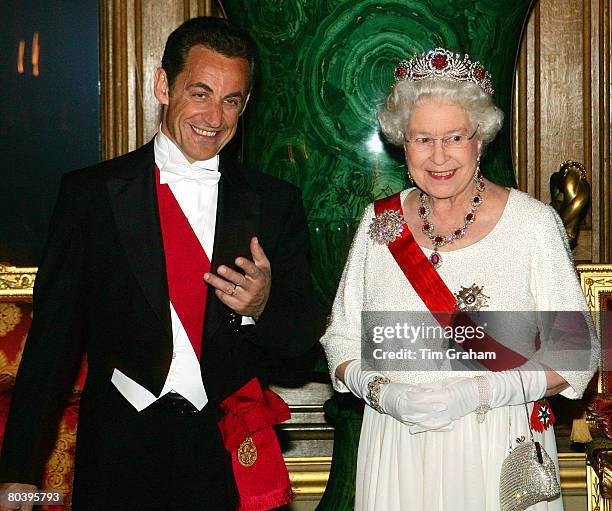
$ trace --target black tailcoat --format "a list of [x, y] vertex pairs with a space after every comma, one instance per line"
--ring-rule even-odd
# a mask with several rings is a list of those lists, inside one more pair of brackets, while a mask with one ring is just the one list
[[[158, 396], [163, 387], [171, 361], [172, 341], [166, 273], [155, 186], [153, 142], [127, 155], [64, 175], [34, 291], [34, 315], [13, 394], [0, 464], [1, 480], [39, 484], [59, 416], [83, 352], [87, 353], [89, 368], [80, 408], [77, 449], [96, 449], [88, 440], [95, 437], [99, 415], [113, 412], [103, 405], [112, 387], [111, 376], [115, 367]], [[271, 263], [272, 287], [267, 306], [255, 326], [241, 326], [240, 318], [218, 300], [211, 287], [208, 294], [202, 344], [202, 374], [211, 409], [255, 375], [265, 384], [271, 362], [280, 357], [295, 357], [312, 347], [315, 309], [309, 278], [307, 227], [299, 192], [294, 186], [259, 172], [249, 172], [221, 155], [219, 193], [212, 265], [213, 272], [221, 264], [232, 265], [237, 255], [250, 257], [249, 238], [256, 234]]]

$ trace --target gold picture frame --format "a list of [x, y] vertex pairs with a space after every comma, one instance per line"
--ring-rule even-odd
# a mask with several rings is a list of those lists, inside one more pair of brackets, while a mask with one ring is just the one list
[[[576, 266], [580, 276], [580, 281], [588, 305], [594, 317], [596, 330], [602, 344], [602, 356], [599, 368], [598, 392], [601, 397], [608, 399], [612, 398], [612, 368], [609, 362], [612, 339], [607, 338], [609, 329], [604, 326], [607, 318], [603, 313], [609, 308], [605, 306], [609, 300], [612, 304], [612, 264], [581, 264]], [[612, 482], [612, 468], [605, 460], [610, 458], [610, 454], [602, 452], [598, 463], [587, 459], [587, 475], [588, 511], [612, 511], [612, 502], [604, 495], [609, 495]]]
[[[580, 276], [581, 284], [587, 303], [594, 317], [596, 330], [599, 337], [602, 343], [602, 354], [611, 349], [612, 346], [608, 346], [602, 336], [602, 314], [604, 311], [604, 303], [608, 300], [612, 300], [612, 264], [581, 264], [576, 266]], [[602, 360], [600, 363], [600, 375], [598, 383], [598, 392], [606, 396], [612, 396], [612, 369], [607, 362], [608, 357], [602, 356]]]

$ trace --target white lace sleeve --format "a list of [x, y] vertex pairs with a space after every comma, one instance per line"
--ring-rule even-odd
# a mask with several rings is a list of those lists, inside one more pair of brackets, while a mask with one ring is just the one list
[[373, 205], [371, 204], [365, 210], [352, 243], [332, 308], [329, 326], [320, 341], [325, 351], [333, 386], [336, 391], [343, 392], [349, 392], [348, 388], [335, 376], [336, 368], [345, 361], [361, 358], [361, 314], [363, 305], [364, 283], [364, 271], [370, 239], [367, 233], [373, 214]]
[[[534, 222], [535, 235], [535, 243], [531, 268], [531, 289], [538, 311], [545, 311], [542, 317], [549, 325], [541, 325], [541, 335], [545, 331], [541, 348], [533, 358], [551, 368], [566, 380], [570, 387], [560, 393], [570, 399], [580, 399], [598, 366], [600, 347], [589, 311], [578, 279], [563, 223], [553, 208], [545, 207], [540, 218]], [[546, 339], [554, 339], [552, 345], [546, 345]], [[560, 311], [561, 314], [553, 315], [546, 311]], [[559, 336], [559, 331], [571, 333]]]

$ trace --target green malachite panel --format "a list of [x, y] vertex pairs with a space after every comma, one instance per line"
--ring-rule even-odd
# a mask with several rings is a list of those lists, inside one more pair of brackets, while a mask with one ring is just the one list
[[391, 85], [394, 66], [401, 58], [438, 46], [469, 53], [491, 71], [497, 103], [507, 115], [503, 131], [490, 147], [482, 166], [487, 177], [504, 185], [515, 185], [511, 162], [510, 113], [514, 68], [522, 27], [532, 0], [222, 0], [228, 17], [248, 29], [256, 40], [260, 54], [260, 72], [253, 100], [247, 109], [245, 141], [245, 159], [249, 164], [300, 186], [309, 218], [314, 254], [313, 276], [320, 300], [328, 305], [333, 298], [355, 224], [368, 202], [407, 187], [402, 153], [384, 143], [379, 136], [375, 115]]
[[359, 442], [364, 403], [349, 394], [336, 394], [324, 403], [325, 414], [328, 420], [334, 427], [334, 442], [330, 475], [325, 491], [315, 511], [341, 511], [353, 509], [353, 503], [355, 499], [355, 478], [357, 459], [356, 455]]

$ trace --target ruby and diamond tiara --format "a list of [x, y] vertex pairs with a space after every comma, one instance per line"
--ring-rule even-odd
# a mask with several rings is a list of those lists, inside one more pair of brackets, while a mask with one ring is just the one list
[[436, 48], [420, 55], [414, 54], [411, 60], [403, 60], [395, 67], [395, 81], [433, 79], [455, 81], [470, 81], [476, 84], [486, 93], [490, 95], [494, 94], [490, 74], [479, 61], [472, 62], [467, 54], [461, 56], [443, 48]]

